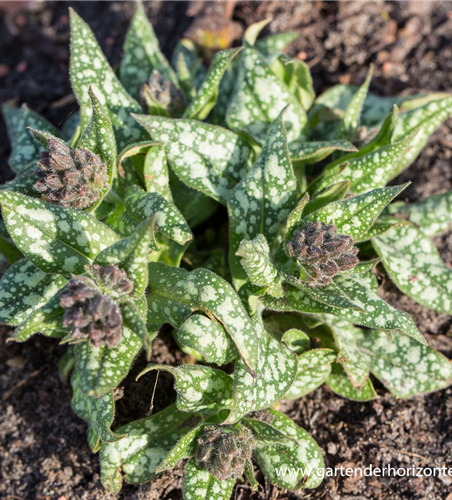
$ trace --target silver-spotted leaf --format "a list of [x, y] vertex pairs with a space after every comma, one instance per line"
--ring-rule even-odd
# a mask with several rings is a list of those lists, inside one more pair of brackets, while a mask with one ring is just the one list
[[183, 490], [184, 500], [230, 500], [236, 480], [234, 479], [230, 479], [221, 481], [212, 476], [208, 471], [201, 468], [195, 458], [192, 458], [188, 463], [185, 472]]
[[333, 364], [333, 369], [326, 382], [327, 386], [334, 392], [339, 395], [350, 400], [364, 402], [372, 400], [376, 398], [377, 394], [369, 377], [360, 389], [355, 388], [345, 372], [343, 367], [339, 364]]
[[324, 159], [335, 151], [348, 152], [353, 152], [357, 151], [356, 147], [347, 140], [336, 140], [332, 141], [314, 141], [310, 142], [300, 141], [301, 142], [295, 141], [291, 142], [289, 146], [292, 161], [303, 161], [309, 164], [319, 162]]
[[42, 200], [28, 197], [19, 193], [8, 191], [0, 191], [0, 204], [2, 208], [2, 212], [8, 231], [19, 250], [40, 269], [47, 273], [68, 273], [83, 274], [85, 265], [90, 264], [96, 255], [108, 246], [117, 241], [118, 237], [111, 229], [87, 213], [50, 204]]
[[302, 331], [295, 328], [291, 328], [284, 333], [281, 339], [292, 351], [299, 355], [306, 351], [310, 350], [310, 339], [308, 335]]

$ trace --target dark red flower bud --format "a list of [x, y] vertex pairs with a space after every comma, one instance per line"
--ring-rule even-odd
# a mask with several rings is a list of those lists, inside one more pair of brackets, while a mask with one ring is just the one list
[[114, 265], [111, 264], [106, 266], [94, 265], [92, 267], [92, 272], [95, 279], [101, 288], [113, 296], [118, 297], [126, 296], [131, 294], [133, 290], [133, 283], [129, 279], [125, 271]]
[[328, 285], [332, 283], [332, 277], [338, 273], [353, 269], [359, 262], [357, 257], [358, 249], [353, 246], [354, 240], [350, 235], [338, 234], [336, 226], [319, 222], [307, 222], [304, 226], [295, 231], [291, 239], [287, 245], [287, 250], [289, 254], [297, 263], [304, 272], [308, 280], [312, 285], [319, 286]]

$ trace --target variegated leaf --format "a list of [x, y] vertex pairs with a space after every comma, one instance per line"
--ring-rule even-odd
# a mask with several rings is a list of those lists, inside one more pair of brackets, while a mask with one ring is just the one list
[[294, 423], [291, 419], [276, 411], [269, 410], [273, 419], [271, 426], [289, 438], [284, 444], [277, 440], [271, 444], [258, 445], [254, 451], [254, 457], [264, 475], [279, 487], [296, 491], [300, 488], [315, 488], [323, 481], [324, 463], [321, 450], [309, 433]]
[[315, 349], [305, 352], [298, 356], [298, 371], [295, 379], [289, 390], [284, 394], [284, 399], [297, 399], [311, 392], [321, 386], [327, 379], [331, 372], [331, 364], [337, 360], [337, 353], [331, 349], [325, 349]]
[[197, 269], [192, 272], [158, 263], [150, 263], [149, 268], [149, 286], [154, 293], [180, 302], [193, 309], [200, 310], [219, 321], [231, 338], [244, 362], [250, 371], [254, 373], [258, 364], [259, 352], [259, 347], [256, 337], [256, 330], [238, 296], [230, 284], [210, 271], [203, 269]]
[[236, 480], [234, 479], [230, 479], [221, 481], [213, 477], [208, 471], [203, 469], [198, 464], [194, 458], [188, 462], [185, 472], [183, 490], [184, 500], [230, 500]]
[[452, 271], [445, 264], [434, 245], [426, 235], [414, 225], [404, 225], [399, 227], [395, 227], [373, 239], [372, 242], [388, 273], [398, 288], [421, 304], [431, 309], [452, 315]]
[[47, 273], [66, 273], [83, 274], [85, 265], [91, 264], [94, 258], [100, 251], [117, 241], [118, 237], [112, 230], [89, 214], [84, 212], [58, 206], [11, 191], [0, 191], [0, 204], [2, 208], [2, 212], [8, 231], [19, 250], [35, 264], [38, 268]]
[[309, 142], [299, 141], [293, 141], [289, 146], [292, 161], [303, 161], [308, 164], [320, 162], [335, 151], [348, 152], [353, 152], [357, 151], [356, 147], [347, 140], [336, 140], [332, 141], [315, 141]]
[[299, 32], [285, 32], [283, 33], [278, 33], [269, 35], [256, 41], [254, 45], [257, 50], [270, 62], [276, 57], [290, 44], [299, 37]]
[[286, 84], [272, 71], [264, 57], [247, 43], [241, 56], [239, 73], [234, 92], [227, 113], [226, 121], [231, 130], [240, 130], [248, 133], [259, 140], [264, 141], [268, 131], [283, 109], [290, 105], [284, 117], [284, 123], [288, 131], [288, 141], [298, 140], [304, 136], [307, 122], [307, 115], [301, 104], [290, 91]]
[[291, 328], [284, 333], [281, 339], [288, 347], [292, 351], [299, 355], [306, 351], [310, 350], [310, 339], [308, 335], [302, 331], [295, 328]]
[[216, 412], [222, 409], [230, 407], [232, 402], [232, 378], [224, 372], [220, 370], [201, 365], [181, 365], [177, 367], [173, 367], [165, 365], [149, 364], [139, 375], [139, 377], [153, 370], [165, 371], [172, 374], [175, 379], [175, 389], [177, 393], [177, 398], [176, 403], [179, 410], [186, 412], [207, 412], [212, 411]]
[[47, 274], [38, 269], [29, 261], [22, 259], [11, 266], [1, 279], [0, 284], [0, 322], [6, 324], [15, 326], [25, 321], [32, 312], [44, 305], [66, 284], [67, 279], [60, 275]]
[[338, 364], [333, 364], [333, 369], [326, 382], [327, 386], [334, 392], [339, 395], [350, 400], [363, 402], [372, 400], [376, 398], [377, 394], [369, 377], [360, 389], [356, 389], [352, 384], [342, 366]]
[[249, 168], [249, 163], [255, 158], [252, 148], [242, 137], [224, 128], [192, 120], [174, 120], [169, 118], [141, 115], [135, 115], [135, 119], [147, 130], [153, 139], [165, 144], [169, 164], [181, 181], [191, 188], [196, 189], [222, 203], [226, 202], [230, 192], [245, 174]]
[[141, 86], [150, 78], [153, 70], [158, 71], [165, 80], [171, 81], [174, 85], [178, 86], [178, 80], [176, 75], [160, 49], [158, 41], [152, 26], [147, 17], [141, 2], [136, 2], [136, 10], [127, 33], [124, 48], [124, 52], [120, 69], [120, 77], [121, 81], [131, 96], [138, 100]]
[[390, 340], [384, 332], [379, 331], [364, 332], [359, 342], [359, 346], [368, 358], [371, 371], [395, 396], [402, 398], [407, 398], [414, 395], [432, 392], [445, 388], [452, 384], [452, 363], [443, 355], [428, 346], [420, 344], [406, 336], [398, 336]]
[[137, 484], [146, 482], [154, 478], [156, 474], [156, 469], [163, 459], [176, 443], [190, 428], [181, 426], [190, 418], [192, 414], [180, 412], [173, 404], [165, 409], [149, 417], [129, 423], [116, 430], [117, 435], [118, 433], [126, 436], [117, 442], [104, 444], [100, 450], [101, 478], [102, 484], [111, 492], [119, 492], [122, 486], [123, 478], [121, 471], [126, 474], [124, 478], [128, 483]]
[[92, 110], [88, 91], [91, 85], [103, 107], [108, 109], [110, 119], [112, 123], [119, 148], [123, 147], [129, 140], [138, 141], [143, 135], [142, 130], [129, 114], [133, 112], [140, 112], [142, 107], [128, 94], [113, 71], [101, 50], [90, 27], [70, 8], [71, 20], [71, 45], [70, 74], [72, 87], [80, 105], [81, 126], [84, 130], [88, 125], [92, 115]]
[[236, 253], [243, 238], [250, 240], [262, 233], [269, 241], [273, 241], [290, 211], [294, 208], [297, 202], [297, 183], [292, 167], [287, 147], [287, 136], [281, 114], [273, 123], [270, 129], [262, 152], [253, 168], [232, 192], [228, 202], [228, 208], [230, 220], [230, 260], [231, 272], [238, 288], [246, 279], [246, 275], [238, 257]]

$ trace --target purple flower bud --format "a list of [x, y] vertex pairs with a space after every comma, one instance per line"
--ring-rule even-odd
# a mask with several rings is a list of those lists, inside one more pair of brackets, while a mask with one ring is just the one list
[[318, 222], [308, 222], [294, 233], [287, 245], [287, 252], [296, 262], [303, 271], [310, 283], [315, 286], [324, 286], [332, 283], [332, 277], [338, 273], [353, 269], [359, 262], [357, 257], [358, 249], [352, 245], [355, 243], [351, 236], [342, 234], [337, 234], [337, 229], [335, 225]]
[[99, 191], [108, 187], [108, 175], [106, 165], [99, 156], [86, 149], [72, 149], [62, 141], [50, 137], [48, 141], [48, 150], [41, 153], [41, 158], [36, 173], [40, 180], [36, 182], [35, 187], [50, 202], [66, 207], [81, 209], [85, 209], [93, 205], [99, 198]]

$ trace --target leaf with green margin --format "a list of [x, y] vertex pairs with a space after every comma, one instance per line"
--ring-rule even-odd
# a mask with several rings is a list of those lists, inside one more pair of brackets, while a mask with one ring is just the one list
[[122, 339], [119, 345], [111, 349], [105, 345], [98, 347], [94, 347], [90, 341], [86, 341], [80, 342], [74, 345], [74, 349], [76, 360], [75, 366], [80, 375], [80, 388], [85, 395], [98, 397], [118, 386], [118, 385], [128, 373], [133, 362], [140, 351], [144, 341], [133, 331], [123, 325]]
[[389, 180], [397, 176], [403, 170], [408, 167], [417, 156], [426, 144], [429, 137], [439, 126], [446, 118], [452, 114], [452, 95], [441, 99], [432, 101], [421, 107], [401, 114], [396, 124], [392, 140], [399, 141], [411, 134], [416, 130], [420, 128], [419, 133], [415, 136], [415, 140], [412, 142], [411, 147], [403, 156], [399, 158], [392, 170]]
[[115, 404], [112, 392], [105, 394], [100, 398], [88, 397], [82, 393], [79, 387], [79, 375], [77, 371], [74, 371], [71, 380], [73, 395], [71, 401], [72, 408], [77, 415], [88, 423], [88, 440], [90, 447], [93, 452], [97, 452], [100, 448], [102, 442], [108, 443], [117, 441], [125, 436], [114, 433], [111, 429], [115, 414]]
[[[300, 488], [315, 488], [323, 481], [324, 462], [320, 448], [309, 433], [294, 423], [291, 419], [276, 411], [269, 409], [273, 419], [271, 425], [290, 439], [287, 443], [281, 443], [277, 441], [272, 444], [258, 445], [254, 451], [254, 457], [264, 475], [277, 486], [291, 490], [296, 490]], [[298, 474], [302, 471], [310, 471], [310, 475], [306, 477], [290, 474], [290, 469], [295, 469]], [[278, 471], [287, 470], [287, 474], [276, 472]]]
[[0, 323], [4, 323], [8, 325], [15, 326], [23, 322], [37, 309], [43, 306], [67, 283], [67, 279], [60, 275], [55, 275], [47, 274], [37, 268], [28, 260], [22, 259], [11, 266], [3, 276], [0, 282]]
[[154, 216], [156, 217], [156, 230], [181, 245], [183, 245], [193, 238], [190, 228], [179, 211], [173, 203], [167, 200], [160, 194], [156, 192], [145, 192], [136, 187], [130, 188], [126, 191], [125, 202], [126, 211], [123, 216], [124, 233], [132, 232], [141, 222]]
[[350, 101], [346, 109], [343, 117], [336, 129], [334, 135], [334, 139], [344, 139], [352, 141], [354, 140], [360, 123], [361, 114], [364, 102], [367, 96], [368, 91], [373, 72], [373, 65], [371, 65], [367, 75], [365, 81]]
[[145, 322], [147, 319], [147, 303], [144, 296], [136, 303], [133, 301], [122, 302], [120, 306], [121, 310], [121, 315], [123, 319], [124, 326], [137, 335], [145, 345], [153, 340], [158, 332], [150, 331], [149, 335]]
[[114, 130], [118, 146], [121, 149], [127, 142], [140, 140], [143, 136], [142, 131], [130, 115], [131, 112], [141, 112], [141, 107], [126, 91], [113, 71], [98, 44], [92, 31], [73, 9], [70, 8], [71, 37], [70, 77], [73, 90], [80, 105], [81, 128], [85, 129], [88, 125], [91, 118], [92, 110], [88, 90], [92, 85], [102, 105], [107, 108]]
[[339, 286], [359, 305], [367, 312], [330, 306], [315, 300], [296, 288], [289, 288], [284, 299], [275, 299], [269, 296], [262, 297], [262, 301], [268, 309], [276, 311], [288, 311], [312, 314], [330, 314], [358, 325], [390, 331], [394, 330], [402, 332], [412, 337], [421, 343], [426, 344], [425, 340], [416, 327], [411, 317], [407, 314], [392, 307], [381, 299], [366, 286], [354, 277], [349, 276], [336, 279], [335, 283]]
[[184, 112], [183, 117], [189, 119], [203, 120], [207, 117], [217, 101], [219, 90], [219, 84], [227, 68], [232, 61], [243, 48], [234, 48], [232, 49], [224, 50], [217, 53], [210, 66], [206, 77], [195, 97], [191, 102], [188, 108]]
[[172, 374], [175, 379], [175, 389], [177, 393], [176, 405], [180, 411], [189, 412], [207, 412], [212, 411], [217, 412], [218, 410], [231, 407], [232, 397], [232, 378], [224, 372], [220, 370], [201, 365], [181, 365], [177, 367], [155, 364], [148, 364], [146, 368], [140, 372], [137, 379], [150, 371], [154, 370], [165, 371]]
[[343, 367], [340, 364], [334, 363], [332, 372], [326, 381], [326, 385], [335, 393], [345, 398], [355, 401], [363, 402], [370, 401], [377, 398], [378, 396], [369, 377], [367, 379], [363, 387], [359, 390], [354, 388]]
[[193, 457], [187, 465], [184, 477], [183, 494], [185, 500], [230, 500], [234, 486], [236, 482], [235, 478], [220, 481], [214, 477], [206, 470], [201, 468], [197, 462]]
[[158, 41], [152, 26], [147, 17], [141, 2], [136, 2], [136, 10], [127, 33], [124, 46], [123, 56], [120, 68], [120, 80], [130, 95], [138, 100], [141, 87], [149, 78], [154, 70], [158, 71], [162, 76], [164, 80], [168, 80], [178, 87], [179, 85], [177, 77], [167, 60], [160, 49]]
[[251, 170], [232, 192], [228, 201], [228, 209], [230, 221], [230, 244], [229, 257], [232, 276], [237, 288], [246, 281], [246, 274], [240, 262], [240, 258], [236, 254], [243, 239], [251, 240], [259, 234], [263, 234], [269, 241], [273, 241], [289, 213], [297, 205], [297, 184], [289, 156], [287, 145], [287, 134], [284, 127], [281, 113], [271, 126], [264, 146], [258, 159]]
[[9, 136], [12, 150], [8, 161], [10, 168], [16, 173], [23, 170], [28, 164], [37, 162], [43, 149], [40, 145], [34, 138], [29, 128], [40, 129], [49, 132], [58, 137], [60, 136], [59, 131], [50, 123], [42, 117], [28, 108], [24, 103], [19, 109], [10, 103], [5, 103], [2, 107], [3, 116], [7, 125], [8, 136]]
[[290, 143], [289, 148], [292, 161], [303, 161], [309, 164], [317, 163], [324, 159], [335, 151], [354, 152], [358, 151], [356, 147], [348, 141], [344, 140], [335, 140], [333, 141], [310, 141], [312, 142], [296, 141]]
[[322, 385], [327, 379], [331, 372], [331, 364], [337, 360], [337, 353], [331, 349], [320, 348], [307, 351], [298, 356], [298, 371], [295, 379], [292, 385], [283, 397], [285, 399], [297, 399], [313, 391]]
[[159, 144], [151, 148], [146, 155], [143, 167], [144, 180], [147, 193], [148, 192], [155, 192], [159, 194], [169, 202], [173, 202], [173, 198], [169, 184], [169, 173], [168, 164], [165, 151], [164, 146]]
[[350, 275], [366, 273], [372, 270], [381, 260], [381, 258], [376, 258], [365, 261], [360, 261], [352, 270], [343, 272], [340, 274], [344, 276]]
[[384, 187], [388, 181], [394, 177], [394, 170], [399, 160], [406, 152], [417, 140], [417, 135], [419, 132], [415, 130], [413, 133], [399, 142], [381, 148], [362, 157], [352, 158], [344, 168], [344, 165], [338, 165], [331, 168], [326, 167], [323, 177], [316, 186], [316, 193], [327, 187], [332, 183], [330, 178], [334, 176], [334, 182], [346, 180], [350, 180], [350, 192], [354, 194], [361, 194], [376, 188]]
[[299, 32], [285, 32], [283, 33], [278, 33], [269, 35], [263, 38], [258, 40], [254, 45], [257, 50], [270, 62], [282, 52], [285, 48], [299, 37]]
[[125, 479], [128, 483], [137, 484], [146, 482], [154, 478], [156, 474], [155, 470], [162, 460], [175, 444], [190, 428], [181, 427], [192, 415], [177, 410], [174, 404], [161, 411], [149, 417], [129, 423], [116, 430], [116, 434], [125, 434], [124, 438], [114, 443], [108, 443], [103, 445], [100, 451], [101, 479], [103, 486], [111, 492], [117, 493], [121, 490], [123, 479], [121, 468], [125, 475]]
[[106, 247], [116, 242], [118, 238], [115, 232], [89, 214], [84, 212], [54, 205], [38, 199], [28, 197], [19, 193], [8, 191], [0, 191], [0, 204], [7, 229], [18, 249], [41, 270], [47, 273], [66, 273], [83, 274], [84, 266], [91, 263], [95, 256]]
[[447, 229], [452, 225], [452, 191], [448, 191], [443, 193], [427, 197], [414, 203], [397, 202], [388, 206], [382, 214], [389, 215], [406, 219], [420, 227], [423, 233], [430, 237], [441, 233]]
[[296, 207], [289, 213], [284, 230], [284, 245], [286, 246], [289, 241], [292, 237], [294, 232], [299, 224], [305, 209], [305, 208], [309, 201], [309, 194], [305, 192], [305, 194], [299, 201]]
[[259, 234], [252, 240], [242, 240], [236, 254], [237, 256], [241, 257], [241, 263], [251, 283], [261, 287], [266, 287], [266, 292], [275, 297], [283, 297], [282, 278], [278, 270], [275, 266], [272, 260], [269, 247], [265, 236]]
[[89, 92], [92, 108], [92, 116], [89, 124], [82, 134], [77, 144], [77, 148], [85, 148], [98, 155], [106, 163], [108, 179], [108, 187], [98, 191], [100, 195], [99, 199], [89, 208], [90, 211], [94, 210], [101, 202], [103, 197], [107, 194], [111, 187], [113, 178], [116, 170], [116, 158], [117, 154], [115, 137], [111, 121], [100, 103], [98, 97], [90, 86]]
[[238, 359], [235, 367], [233, 393], [234, 398], [231, 412], [224, 423], [232, 424], [237, 422], [245, 415], [250, 412], [266, 409], [281, 398], [293, 383], [297, 372], [297, 357], [286, 345], [272, 337], [265, 329], [260, 317], [260, 313], [256, 313], [252, 318], [260, 350], [259, 360], [257, 366], [255, 379], [251, 375], [242, 361]]
[[452, 314], [452, 271], [445, 264], [434, 245], [424, 233], [414, 225], [406, 225], [395, 227], [383, 234], [371, 240], [377, 253], [382, 259], [384, 266], [392, 280], [399, 289], [419, 303], [431, 309], [448, 314]]
[[349, 191], [350, 181], [347, 180], [334, 184], [317, 195], [308, 203], [304, 211], [304, 215], [305, 217], [311, 213], [324, 207], [330, 203], [338, 201], [343, 200]]
[[374, 294], [378, 295], [379, 290], [379, 286], [378, 281], [376, 276], [372, 271], [368, 271], [368, 272], [361, 274], [360, 278], [361, 282], [371, 290]]
[[191, 307], [179, 301], [171, 299], [170, 297], [156, 293], [151, 289], [150, 293], [146, 294], [146, 296], [148, 307], [147, 311], [149, 324], [169, 324], [177, 328], [179, 328], [187, 318], [195, 309], [195, 307]]
[[284, 123], [288, 130], [288, 141], [299, 140], [304, 134], [307, 122], [307, 115], [300, 102], [293, 95], [285, 83], [275, 75], [262, 55], [254, 48], [246, 44], [241, 56], [240, 66], [235, 88], [227, 112], [226, 121], [229, 127], [233, 130], [245, 131], [259, 140], [264, 141], [268, 131], [274, 121], [285, 107], [290, 105], [284, 117]]
[[128, 277], [133, 283], [133, 297], [140, 297], [144, 292], [148, 283], [148, 258], [150, 250], [154, 250], [158, 248], [154, 240], [155, 220], [155, 216], [151, 219], [147, 219], [141, 223], [130, 237], [121, 240], [101, 251], [95, 258], [93, 264], [96, 265], [106, 266], [112, 264], [119, 267], [125, 271]]
[[205, 79], [207, 72], [196, 45], [191, 39], [183, 38], [177, 44], [172, 55], [172, 64], [176, 71], [180, 85], [189, 100], [192, 100], [196, 95], [197, 90]]
[[355, 241], [355, 243], [367, 241], [383, 234], [390, 230], [391, 228], [398, 227], [411, 224], [410, 222], [394, 217], [387, 216], [381, 215], [374, 223], [372, 227], [368, 231]]
[[[296, 441], [290, 438], [285, 434], [268, 423], [262, 421], [257, 418], [253, 418], [251, 414], [251, 418], [243, 418], [240, 423], [251, 429], [257, 442], [261, 445], [270, 444], [277, 442], [283, 444], [291, 444], [291, 442]], [[270, 419], [271, 421], [271, 417], [269, 414]]]
[[60, 295], [58, 291], [47, 303], [34, 311], [15, 330], [13, 336], [9, 339], [19, 342], [23, 342], [27, 340], [34, 334], [41, 333], [45, 336], [59, 338], [64, 337], [70, 330], [62, 326], [62, 318], [65, 311], [60, 305]]
[[350, 323], [336, 318], [327, 316], [326, 321], [332, 329], [336, 345], [339, 351], [337, 362], [341, 364], [349, 379], [355, 389], [360, 390], [365, 384], [369, 376], [369, 360], [361, 352], [357, 346], [357, 338], [362, 334], [362, 330], [355, 327]]
[[231, 339], [219, 322], [215, 320], [199, 314], [192, 314], [180, 327], [175, 334], [177, 341], [184, 346], [186, 346], [200, 353], [207, 363], [213, 363], [221, 366], [229, 363], [237, 357], [237, 351]]
[[225, 204], [230, 192], [249, 170], [250, 162], [254, 160], [254, 152], [251, 146], [241, 137], [233, 132], [221, 127], [193, 120], [181, 119], [177, 120], [161, 117], [142, 115], [134, 115], [135, 119], [148, 131], [152, 138], [164, 144], [170, 167], [184, 184], [213, 198], [221, 203]]
[[196, 443], [206, 424], [199, 424], [181, 438], [166, 456], [157, 468], [155, 472], [159, 473], [169, 469], [173, 469], [177, 465], [179, 461], [192, 457], [194, 455]]
[[289, 349], [299, 355], [306, 351], [310, 350], [310, 339], [308, 335], [302, 331], [295, 328], [291, 328], [284, 333], [281, 339], [287, 346]]
[[254, 373], [259, 361], [259, 347], [256, 337], [256, 330], [238, 296], [230, 284], [212, 272], [204, 269], [197, 269], [191, 272], [159, 263], [150, 263], [149, 268], [149, 287], [155, 293], [183, 303], [194, 310], [199, 310], [218, 320], [231, 338], [244, 362], [250, 371]]
[[410, 184], [406, 184], [397, 186], [375, 189], [354, 197], [330, 203], [316, 211], [310, 213], [306, 220], [313, 222], [319, 221], [327, 224], [332, 223], [336, 226], [338, 234], [346, 234], [358, 240], [362, 241], [361, 237], [366, 234], [382, 211], [393, 199]]
[[421, 345], [407, 336], [396, 336], [391, 342], [383, 331], [365, 331], [359, 341], [359, 346], [368, 357], [371, 371], [395, 396], [402, 398], [407, 398], [415, 395], [427, 393], [443, 389], [452, 384], [452, 363], [443, 355], [428, 346]]

